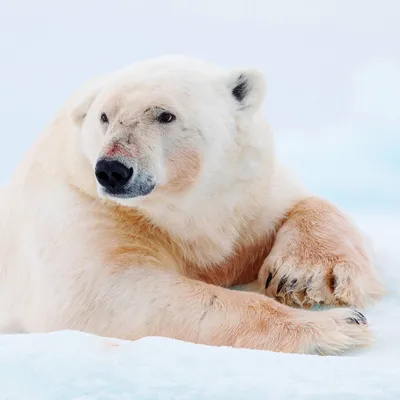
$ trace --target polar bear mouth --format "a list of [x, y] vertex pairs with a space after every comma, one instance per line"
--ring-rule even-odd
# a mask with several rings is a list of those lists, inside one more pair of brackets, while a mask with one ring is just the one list
[[125, 199], [140, 197], [147, 196], [153, 191], [155, 187], [154, 183], [149, 184], [145, 183], [137, 183], [139, 184], [134, 184], [127, 188], [123, 189], [108, 189], [102, 188], [102, 192], [103, 196], [116, 198]]

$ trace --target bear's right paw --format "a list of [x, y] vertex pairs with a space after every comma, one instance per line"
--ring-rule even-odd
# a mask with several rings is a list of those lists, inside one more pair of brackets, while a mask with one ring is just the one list
[[[339, 308], [326, 311], [305, 312], [300, 318], [307, 318], [307, 323], [309, 336], [308, 353], [323, 355], [337, 355], [354, 348], [367, 346], [372, 343], [372, 335], [367, 320], [363, 314], [356, 310], [345, 308]], [[310, 313], [314, 314], [310, 319]]]

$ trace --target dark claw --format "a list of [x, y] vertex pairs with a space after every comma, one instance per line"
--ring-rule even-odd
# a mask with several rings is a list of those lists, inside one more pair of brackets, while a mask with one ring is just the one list
[[291, 282], [289, 287], [288, 290], [290, 292], [294, 291], [295, 288], [297, 283], [297, 279], [293, 279]]
[[365, 316], [360, 312], [356, 310], [353, 312], [355, 312], [358, 317], [358, 318], [362, 324], [367, 324], [368, 322]]
[[348, 317], [350, 318], [346, 318], [346, 321], [350, 324], [355, 324], [360, 325], [360, 322], [356, 319], [358, 318]]
[[345, 320], [350, 324], [355, 324], [359, 325], [361, 324], [365, 325], [368, 323], [366, 318], [361, 312], [354, 310], [354, 317], [350, 317]]
[[279, 283], [277, 289], [277, 293], [278, 295], [286, 283], [287, 281], [287, 277], [283, 277]]
[[270, 284], [272, 280], [273, 276], [272, 272], [270, 272], [265, 284], [265, 289], [267, 289]]
[[335, 293], [335, 292], [337, 285], [337, 277], [332, 274], [331, 274], [328, 279], [328, 284], [331, 291], [331, 293]]

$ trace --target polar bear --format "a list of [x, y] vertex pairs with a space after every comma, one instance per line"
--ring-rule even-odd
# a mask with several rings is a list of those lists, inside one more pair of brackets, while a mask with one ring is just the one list
[[[3, 332], [44, 332], [66, 329], [80, 330], [104, 336], [133, 340], [146, 336], [164, 336], [197, 343], [310, 354], [334, 354], [370, 343], [371, 335], [365, 316], [355, 309], [338, 307], [322, 311], [307, 310], [315, 304], [362, 307], [383, 295], [382, 286], [373, 265], [369, 244], [346, 215], [325, 200], [312, 195], [275, 159], [273, 138], [261, 112], [265, 89], [263, 74], [253, 69], [227, 70], [203, 61], [182, 56], [167, 56], [140, 62], [92, 81], [71, 97], [23, 160], [13, 177], [4, 197], [1, 237], [0, 327]], [[241, 284], [244, 290], [231, 290]]]

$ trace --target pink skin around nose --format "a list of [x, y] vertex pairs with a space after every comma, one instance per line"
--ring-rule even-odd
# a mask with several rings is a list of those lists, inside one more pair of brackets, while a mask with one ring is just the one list
[[120, 156], [129, 157], [133, 157], [135, 152], [127, 149], [120, 144], [118, 143], [112, 143], [106, 150], [104, 154], [105, 156], [109, 157], [113, 157], [118, 155]]

